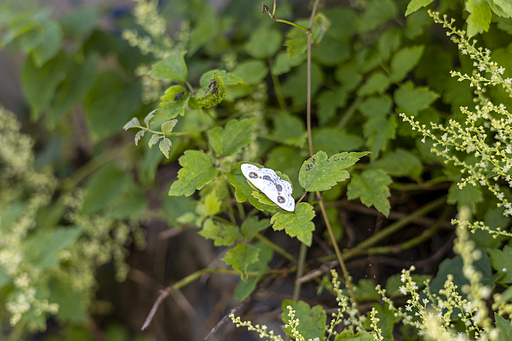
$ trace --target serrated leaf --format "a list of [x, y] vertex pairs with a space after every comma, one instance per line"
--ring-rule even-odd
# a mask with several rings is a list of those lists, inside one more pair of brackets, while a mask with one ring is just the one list
[[271, 224], [273, 225], [273, 229], [277, 231], [284, 229], [286, 233], [292, 237], [297, 237], [297, 239], [308, 246], [310, 246], [312, 241], [312, 233], [316, 227], [312, 221], [315, 216], [315, 213], [312, 206], [307, 203], [299, 203], [295, 208], [295, 212], [280, 211], [273, 215], [271, 219]]
[[190, 97], [186, 90], [183, 86], [177, 85], [169, 87], [166, 91], [164, 95], [160, 99], [161, 101], [159, 107], [164, 114], [166, 118], [173, 118], [179, 115], [184, 116], [185, 112], [185, 108], [189, 101]]
[[167, 138], [163, 138], [160, 142], [159, 144], [159, 148], [166, 158], [169, 158], [169, 152], [172, 145], [172, 144], [171, 140]]
[[408, 5], [405, 14], [405, 16], [407, 16], [412, 13], [423, 7], [425, 7], [429, 5], [429, 4], [433, 2], [433, 0], [411, 0]]
[[339, 182], [349, 178], [349, 173], [345, 169], [353, 165], [362, 157], [368, 154], [370, 152], [349, 153], [345, 152], [332, 155], [328, 160], [326, 152], [320, 151], [314, 155], [303, 163], [299, 172], [299, 182], [305, 190], [311, 192], [328, 190]]
[[204, 221], [203, 227], [199, 233], [203, 237], [214, 240], [214, 246], [231, 245], [242, 236], [240, 234], [240, 229], [236, 226], [227, 222], [225, 223], [208, 218]]
[[266, 59], [274, 55], [278, 51], [281, 46], [283, 37], [280, 31], [273, 25], [267, 24], [263, 24], [258, 27], [251, 35], [248, 42], [244, 46], [245, 50], [251, 57], [259, 59]]
[[312, 133], [314, 150], [317, 151], [322, 150], [329, 154], [334, 154], [341, 151], [351, 151], [360, 149], [364, 144], [364, 140], [360, 136], [349, 134], [344, 130], [340, 130], [334, 127], [330, 127], [328, 128], [314, 129]]
[[305, 56], [306, 55], [302, 54], [294, 58], [289, 58], [289, 54], [285, 52], [281, 52], [277, 54], [273, 67], [272, 65], [271, 73], [277, 76], [282, 74], [287, 73], [294, 67], [301, 65], [305, 60]]
[[[302, 64], [288, 75], [283, 83], [282, 88], [283, 95], [291, 98], [293, 107], [302, 108], [307, 103], [307, 96], [304, 96], [304, 84], [306, 84], [307, 78], [307, 68], [306, 64]], [[322, 86], [324, 75], [322, 69], [314, 61], [311, 65], [311, 95], [313, 99], [315, 95]]]
[[227, 251], [226, 255], [223, 259], [227, 264], [232, 266], [236, 271], [240, 272], [241, 278], [244, 282], [247, 280], [247, 269], [249, 265], [257, 262], [260, 249], [252, 245], [238, 244], [232, 249]]
[[341, 87], [335, 90], [331, 89], [322, 91], [317, 97], [316, 102], [318, 110], [317, 114], [320, 122], [320, 125], [324, 125], [335, 115], [337, 108], [341, 108], [345, 105], [347, 98], [347, 94]]
[[[326, 323], [326, 314], [324, 309], [319, 304], [311, 308], [306, 302], [302, 301], [284, 300], [282, 303], [282, 309], [283, 311], [281, 315], [282, 320], [287, 324], [291, 321], [288, 315], [288, 305], [295, 311], [295, 319], [297, 319], [301, 322], [297, 325], [297, 330], [304, 340], [323, 340]], [[290, 327], [283, 329], [287, 334], [291, 335]]]
[[236, 152], [252, 141], [252, 136], [255, 126], [255, 119], [251, 118], [250, 119], [236, 120], [230, 120], [226, 125], [224, 129], [221, 127], [216, 127], [209, 132], [210, 142], [217, 155], [228, 156]]
[[192, 96], [189, 101], [189, 105], [191, 109], [210, 108], [222, 102], [222, 100], [227, 96], [227, 90], [224, 82], [222, 77], [218, 74], [214, 74], [207, 86], [203, 86], [197, 93], [196, 96]]
[[370, 119], [373, 118], [384, 117], [391, 112], [392, 107], [393, 103], [388, 95], [370, 97], [366, 99], [358, 106], [358, 110], [366, 117]]
[[[295, 58], [300, 55], [304, 53], [307, 49], [307, 35], [305, 31], [296, 27], [289, 30], [286, 36], [285, 46], [287, 47], [287, 51], [290, 59]], [[317, 43], [320, 43], [323, 37], [329, 28], [330, 26], [330, 22], [326, 16], [320, 13], [315, 16], [312, 27], [312, 33], [315, 38]], [[297, 20], [296, 24], [305, 28], [309, 26], [309, 20], [301, 19], [303, 20]], [[311, 39], [311, 43], [313, 43], [313, 39]]]
[[370, 163], [370, 167], [384, 170], [388, 174], [392, 176], [411, 176], [414, 180], [419, 180], [422, 170], [422, 165], [420, 160], [418, 157], [404, 149], [399, 148], [394, 151], [385, 155], [385, 156], [375, 162]]
[[499, 280], [504, 283], [512, 283], [512, 248], [506, 244], [503, 250], [495, 249], [488, 249], [492, 267], [496, 270], [498, 274], [503, 275], [503, 277]]
[[30, 53], [38, 67], [40, 67], [58, 54], [62, 43], [63, 35], [60, 25], [56, 21], [50, 20], [45, 20], [40, 23], [42, 26], [35, 30], [30, 31], [21, 37], [21, 45], [26, 52]]
[[188, 73], [187, 66], [184, 60], [184, 55], [188, 52], [186, 51], [177, 53], [173, 53], [168, 56], [163, 60], [153, 64], [149, 74], [156, 79], [169, 79], [178, 81], [182, 82], [186, 82], [188, 78]]
[[511, 321], [506, 319], [499, 315], [495, 311], [494, 315], [495, 319], [495, 325], [499, 332], [499, 335], [498, 340], [501, 341], [512, 341], [512, 328]]
[[296, 116], [286, 113], [282, 112], [277, 114], [273, 117], [274, 126], [274, 130], [272, 134], [281, 140], [288, 144], [299, 147], [302, 147], [306, 141], [307, 137], [307, 133], [305, 129], [303, 121]]
[[163, 123], [162, 123], [161, 127], [161, 131], [166, 134], [171, 133], [173, 129], [176, 125], [178, 121], [176, 119], [172, 119], [174, 120], [167, 121]]
[[347, 195], [348, 199], [351, 200], [359, 198], [363, 204], [369, 207], [373, 205], [375, 208], [386, 216], [389, 214], [390, 204], [387, 199], [390, 195], [390, 191], [387, 186], [392, 183], [392, 179], [382, 170], [366, 170], [358, 176], [358, 174], [354, 174], [351, 181], [348, 186]]
[[156, 109], [152, 111], [144, 118], [144, 124], [148, 126], [149, 126], [150, 122], [154, 117], [155, 116], [155, 112], [159, 111], [157, 110], [159, 109]]
[[488, 31], [491, 21], [492, 17], [492, 13], [490, 8], [487, 2], [476, 1], [467, 1], [466, 8], [470, 14], [467, 19], [467, 33], [469, 37], [471, 37], [479, 33], [483, 32]]
[[178, 180], [173, 183], [169, 191], [169, 195], [176, 196], [182, 196], [180, 195], [188, 196], [192, 195], [196, 189], [198, 190], [202, 188], [216, 177], [218, 173], [217, 169], [213, 167], [211, 158], [201, 151], [193, 150], [188, 150], [180, 157], [179, 162], [182, 167], [178, 173]]
[[204, 201], [205, 213], [211, 216], [215, 215], [221, 211], [221, 208], [222, 202], [217, 196], [216, 190], [214, 190], [205, 196]]
[[456, 204], [459, 209], [463, 206], [467, 206], [472, 212], [476, 212], [476, 207], [477, 203], [482, 202], [483, 198], [482, 192], [480, 186], [476, 187], [471, 184], [467, 184], [463, 187], [461, 189], [455, 181], [449, 188], [449, 192], [447, 198], [447, 203], [452, 204]]
[[362, 96], [371, 95], [377, 93], [382, 94], [389, 86], [390, 82], [388, 77], [384, 73], [380, 71], [376, 71], [369, 76], [365, 82], [357, 91], [357, 96]]
[[425, 87], [414, 87], [411, 82], [407, 82], [394, 92], [394, 100], [397, 106], [401, 109], [406, 113], [410, 115], [414, 115], [420, 111], [426, 108], [436, 100], [440, 96]]
[[[242, 173], [240, 167], [240, 163], [233, 165], [231, 173], [225, 174], [231, 184], [235, 187], [235, 197], [238, 202], [242, 203], [248, 200], [255, 208], [261, 211], [275, 212], [278, 206], [269, 200], [265, 195], [254, 189], [249, 185], [249, 183]], [[257, 193], [261, 194], [261, 196], [266, 198], [269, 203], [268, 205], [261, 204], [256, 197], [253, 196], [253, 193]], [[258, 165], [259, 168], [263, 166]]]
[[236, 300], [241, 301], [245, 300], [254, 290], [257, 284], [262, 277], [264, 271], [268, 268], [268, 263], [272, 260], [273, 254], [273, 250], [262, 242], [259, 242], [252, 245], [259, 249], [258, 259], [255, 263], [249, 264], [247, 268], [247, 272], [258, 272], [258, 275], [249, 277], [246, 281], [240, 281], [235, 288], [234, 297]]
[[363, 131], [366, 138], [366, 144], [369, 148], [372, 153], [370, 157], [375, 160], [379, 155], [381, 151], [386, 150], [387, 144], [390, 140], [394, 139], [396, 135], [396, 129], [397, 125], [396, 121], [395, 116], [389, 116], [388, 118], [384, 117], [378, 117], [369, 119], [363, 126]]
[[270, 223], [268, 219], [264, 219], [260, 220], [256, 217], [252, 216], [245, 219], [242, 224], [241, 229], [242, 234], [244, 235], [247, 240], [252, 240], [253, 237], [260, 231], [265, 229], [270, 226]]
[[134, 117], [127, 123], [122, 127], [124, 128], [122, 129], [127, 130], [134, 127], [139, 126], [140, 126], [140, 122], [137, 117]]
[[145, 130], [140, 130], [135, 136], [134, 141], [135, 139], [135, 144], [138, 145], [138, 143], [140, 140], [144, 135], [145, 134]]
[[153, 134], [150, 139], [148, 143], [149, 148], [153, 148], [151, 147], [156, 144], [162, 136], [159, 134]]
[[233, 72], [236, 76], [240, 77], [245, 83], [250, 84], [256, 84], [262, 81], [267, 75], [269, 71], [267, 65], [263, 61], [259, 60], [248, 60], [250, 61], [245, 61], [237, 65]]
[[391, 63], [391, 73], [389, 76], [390, 81], [395, 83], [401, 81], [407, 74], [410, 71], [414, 68], [420, 59], [422, 55], [424, 50], [424, 46], [413, 46], [411, 47], [405, 47], [398, 51], [393, 57]]
[[375, 28], [389, 20], [395, 19], [397, 15], [397, 11], [396, 4], [389, 0], [373, 0], [366, 5], [367, 10], [362, 16], [359, 23], [359, 31], [364, 32], [375, 29]]

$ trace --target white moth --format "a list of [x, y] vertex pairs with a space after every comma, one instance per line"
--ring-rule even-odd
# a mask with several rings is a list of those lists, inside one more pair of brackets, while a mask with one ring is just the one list
[[274, 170], [267, 168], [259, 168], [251, 164], [242, 164], [241, 169], [243, 174], [247, 180], [264, 194], [273, 202], [283, 209], [292, 212], [294, 212], [295, 202], [292, 196], [292, 186], [290, 182], [282, 179], [276, 174]]

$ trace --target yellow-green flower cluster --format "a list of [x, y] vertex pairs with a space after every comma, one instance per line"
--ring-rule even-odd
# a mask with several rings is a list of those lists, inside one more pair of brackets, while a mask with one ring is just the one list
[[[135, 241], [144, 240], [141, 228], [99, 216], [87, 216], [79, 214], [82, 202], [83, 193], [78, 189], [73, 193], [63, 193], [56, 203], [53, 199], [58, 183], [49, 170], [35, 171], [31, 138], [20, 133], [20, 124], [13, 114], [0, 107], [0, 272], [10, 280], [1, 284], [10, 287], [10, 293], [6, 300], [5, 308], [10, 313], [10, 324], [14, 326], [20, 322], [26, 314], [30, 313], [34, 316], [42, 316], [40, 324], [30, 323], [26, 326], [33, 331], [44, 328], [45, 315], [58, 313], [59, 305], [44, 298], [38, 290], [49, 291], [49, 283], [54, 280], [71, 286], [74, 292], [79, 293], [85, 306], [89, 305], [93, 297], [96, 284], [95, 275], [97, 267], [114, 259], [117, 271], [116, 276], [120, 281], [126, 277], [128, 267], [124, 261], [127, 252], [123, 246], [132, 241], [129, 236], [135, 234]], [[39, 232], [42, 227], [37, 224], [37, 216], [41, 209], [55, 206], [64, 209], [64, 215], [60, 219], [62, 223], [83, 230], [82, 237], [57, 253], [59, 264], [55, 267], [45, 268], [43, 272], [27, 258], [27, 243], [34, 234]]]
[[[486, 187], [499, 201], [498, 206], [504, 206], [504, 215], [508, 216], [512, 215], [512, 205], [506, 197], [506, 188], [498, 185], [498, 181], [504, 181], [512, 188], [512, 116], [503, 104], [495, 105], [485, 95], [485, 87], [501, 85], [510, 96], [512, 96], [512, 85], [511, 79], [503, 79], [504, 69], [490, 59], [490, 51], [475, 47], [475, 41], [470, 42], [465, 36], [465, 32], [453, 27], [453, 20], [449, 22], [446, 17], [440, 19], [437, 13], [430, 13], [435, 22], [442, 23], [444, 27], [449, 29], [447, 33], [458, 46], [461, 53], [466, 54], [473, 60], [475, 69], [472, 75], [462, 74], [454, 71], [450, 74], [460, 81], [469, 80], [470, 86], [474, 88], [475, 96], [474, 100], [476, 104], [474, 110], [464, 107], [459, 108], [466, 119], [463, 123], [451, 119], [446, 126], [434, 123], [429, 127], [420, 124], [411, 117], [401, 114], [402, 118], [411, 124], [413, 130], [417, 130], [423, 134], [424, 138], [429, 138], [433, 140], [432, 152], [461, 169], [462, 178], [458, 183], [460, 188], [468, 184]], [[478, 162], [469, 163], [456, 157], [455, 152], [461, 152], [469, 156], [474, 156]]]

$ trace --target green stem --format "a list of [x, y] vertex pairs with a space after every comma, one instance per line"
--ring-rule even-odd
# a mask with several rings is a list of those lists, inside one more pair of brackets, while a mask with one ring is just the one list
[[364, 97], [357, 97], [356, 99], [350, 106], [337, 124], [336, 129], [342, 129], [345, 125], [348, 122], [355, 112], [357, 108], [362, 101]]
[[276, 252], [291, 262], [295, 264], [297, 262], [294, 256], [287, 252], [282, 248], [269, 240], [269, 239], [258, 233], [258, 234], [255, 235], [255, 237], [266, 245], [268, 246]]
[[[272, 84], [273, 82], [275, 94], [279, 105], [282, 111], [287, 111], [287, 107], [286, 102], [283, 95], [280, 83], [278, 76], [274, 75], [271, 71]], [[269, 59], [269, 68], [272, 69], [272, 65]]]
[[302, 284], [302, 282], [297, 281], [297, 280], [303, 276], [304, 272], [304, 267], [307, 251], [308, 248], [306, 244], [302, 243], [301, 244], [299, 255], [299, 260], [297, 269], [296, 278], [297, 279], [295, 283], [294, 286], [294, 290], [292, 299], [295, 301], [298, 301], [300, 297], [300, 293]]

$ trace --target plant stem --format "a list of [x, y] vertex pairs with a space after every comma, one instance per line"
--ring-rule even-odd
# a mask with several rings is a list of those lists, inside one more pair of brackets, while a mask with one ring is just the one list
[[364, 97], [357, 97], [356, 99], [350, 106], [337, 124], [336, 129], [342, 129], [347, 122], [348, 122], [355, 112], [357, 108], [361, 102], [363, 98]]
[[[274, 86], [274, 91], [279, 105], [282, 111], [287, 111], [287, 107], [286, 102], [283, 95], [280, 83], [278, 76], [274, 75], [271, 71], [270, 73], [271, 73], [272, 82]], [[269, 69], [272, 70], [272, 65], [269, 59]]]
[[256, 238], [265, 244], [285, 258], [291, 262], [295, 264], [297, 262], [294, 256], [287, 252], [282, 248], [269, 240], [269, 239], [258, 233], [258, 234], [255, 235]]

